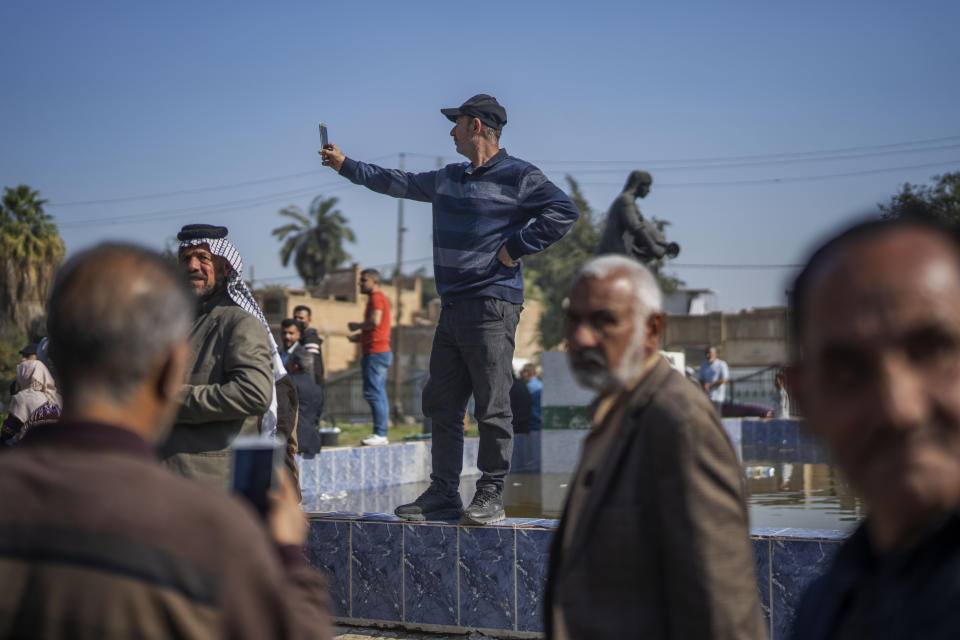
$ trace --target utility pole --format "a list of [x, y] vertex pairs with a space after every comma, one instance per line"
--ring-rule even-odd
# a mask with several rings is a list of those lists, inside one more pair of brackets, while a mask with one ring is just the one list
[[[401, 279], [403, 255], [403, 235], [406, 230], [403, 223], [404, 207], [404, 198], [397, 198], [398, 205], [397, 220], [397, 262], [394, 274], [394, 282], [396, 288], [394, 346], [394, 377], [393, 400], [395, 422], [399, 423], [403, 418], [401, 386], [401, 329], [400, 325], [402, 314]], [[405, 153], [401, 152], [399, 156], [399, 167], [400, 171], [405, 171]]]

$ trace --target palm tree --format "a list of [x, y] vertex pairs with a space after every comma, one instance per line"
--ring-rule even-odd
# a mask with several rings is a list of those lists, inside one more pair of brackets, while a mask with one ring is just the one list
[[15, 188], [5, 188], [0, 203], [0, 307], [3, 311], [0, 317], [0, 326], [10, 323], [21, 332], [27, 332], [31, 321], [42, 314], [55, 271], [62, 261], [65, 254], [65, 249], [52, 216], [44, 213], [43, 206], [47, 201], [40, 198], [38, 192], [31, 189], [26, 185], [19, 185]]
[[346, 225], [346, 219], [339, 210], [333, 210], [339, 200], [335, 197], [324, 199], [322, 195], [314, 198], [306, 215], [299, 207], [292, 205], [280, 210], [278, 214], [295, 220], [273, 230], [272, 234], [283, 242], [280, 255], [283, 266], [287, 266], [292, 255], [296, 269], [306, 286], [316, 285], [327, 275], [351, 257], [342, 247], [344, 241], [355, 242], [354, 232]]

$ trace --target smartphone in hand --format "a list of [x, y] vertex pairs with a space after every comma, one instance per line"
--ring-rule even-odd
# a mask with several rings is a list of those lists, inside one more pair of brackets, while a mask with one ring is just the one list
[[325, 124], [321, 122], [319, 125], [319, 130], [321, 138], [321, 148], [326, 149], [329, 143], [328, 138], [327, 128]]
[[282, 449], [279, 442], [274, 437], [244, 436], [236, 439], [231, 446], [232, 452], [232, 475], [231, 488], [233, 492], [246, 498], [254, 507], [261, 517], [265, 518], [269, 508], [267, 494], [276, 484], [275, 471], [282, 461]]

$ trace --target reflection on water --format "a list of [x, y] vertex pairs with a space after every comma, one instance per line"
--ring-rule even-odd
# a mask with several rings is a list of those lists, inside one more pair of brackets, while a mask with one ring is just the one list
[[794, 463], [778, 463], [771, 465], [751, 465], [745, 467], [749, 497], [751, 526], [770, 528], [792, 527], [826, 529], [850, 529], [866, 515], [863, 502], [852, 490], [835, 466], [826, 464]]
[[[744, 466], [751, 526], [766, 528], [803, 528], [844, 530], [852, 528], [864, 515], [863, 503], [852, 491], [833, 465], [805, 463], [751, 463]], [[569, 474], [514, 474], [507, 478], [504, 496], [507, 516], [519, 518], [560, 518], [569, 482]], [[397, 505], [412, 501], [427, 487], [428, 483], [414, 483], [332, 494], [325, 494], [303, 505], [307, 511], [335, 511], [391, 513]], [[472, 498], [476, 477], [461, 479], [460, 492], [465, 504]]]

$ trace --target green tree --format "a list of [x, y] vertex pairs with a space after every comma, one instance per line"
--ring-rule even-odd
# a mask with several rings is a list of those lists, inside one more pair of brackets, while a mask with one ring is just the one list
[[16, 377], [16, 369], [22, 358], [19, 352], [28, 342], [28, 337], [11, 326], [0, 329], [0, 402], [6, 407], [9, 401], [10, 384]]
[[32, 320], [42, 314], [55, 272], [64, 258], [65, 248], [53, 218], [42, 210], [46, 200], [41, 199], [38, 192], [24, 184], [13, 188], [6, 187], [0, 202], [0, 328], [9, 325], [22, 335], [28, 332]]
[[354, 232], [346, 225], [346, 220], [340, 211], [334, 209], [339, 199], [317, 196], [312, 201], [306, 214], [299, 207], [292, 205], [280, 210], [278, 214], [294, 220], [273, 230], [272, 234], [283, 243], [280, 253], [282, 264], [287, 266], [292, 256], [296, 270], [306, 286], [316, 285], [328, 274], [350, 259], [350, 255], [343, 248], [344, 241], [355, 242]]
[[[663, 270], [667, 258], [663, 257], [657, 261], [658, 267], [657, 276], [658, 282], [662, 292], [666, 295], [674, 293], [681, 287], [687, 283], [675, 276], [666, 274]], [[672, 224], [668, 221], [659, 219], [651, 215], [650, 221], [654, 223], [660, 232], [666, 236], [665, 229]]]
[[593, 256], [600, 238], [594, 212], [584, 197], [576, 180], [572, 176], [567, 176], [570, 196], [580, 212], [580, 217], [567, 234], [560, 240], [540, 253], [524, 257], [525, 289], [531, 297], [540, 301], [544, 308], [539, 323], [542, 345], [546, 350], [561, 344], [564, 337], [564, 318], [563, 303], [573, 277], [579, 268]]
[[960, 171], [933, 176], [934, 185], [916, 185], [908, 183], [903, 184], [900, 191], [892, 197], [889, 203], [878, 205], [884, 218], [894, 218], [919, 213], [931, 213], [937, 216], [951, 221], [960, 223]]

